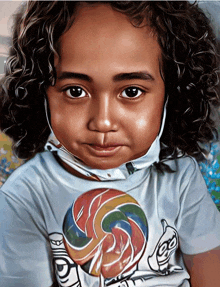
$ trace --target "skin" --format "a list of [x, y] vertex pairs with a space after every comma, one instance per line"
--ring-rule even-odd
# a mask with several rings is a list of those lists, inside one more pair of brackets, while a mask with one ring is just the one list
[[188, 255], [184, 254], [184, 261], [189, 273], [191, 277], [191, 286], [194, 287], [219, 287], [220, 283], [220, 246], [216, 248], [207, 252], [202, 253], [194, 255]]
[[[158, 134], [160, 127], [165, 95], [165, 86], [161, 74], [161, 50], [155, 36], [148, 27], [134, 28], [125, 15], [116, 12], [106, 5], [100, 5], [85, 7], [80, 10], [72, 27], [60, 38], [60, 57], [55, 59], [55, 65], [57, 73], [57, 81], [55, 85], [48, 88], [47, 93], [51, 116], [51, 125], [56, 136], [65, 148], [88, 166], [100, 169], [108, 169], [117, 167], [124, 163], [137, 158], [145, 154]], [[191, 287], [218, 287], [220, 280], [220, 248], [200, 254], [194, 255], [184, 255], [184, 260], [191, 277]], [[128, 88], [133, 88], [135, 97], [131, 97]], [[76, 174], [74, 170], [63, 164], [71, 173]]]

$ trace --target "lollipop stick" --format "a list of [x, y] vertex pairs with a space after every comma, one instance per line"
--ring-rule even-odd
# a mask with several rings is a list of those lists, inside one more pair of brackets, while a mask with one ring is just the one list
[[100, 283], [99, 287], [105, 287], [105, 285], [104, 278], [102, 274], [101, 273], [99, 279], [100, 277]]

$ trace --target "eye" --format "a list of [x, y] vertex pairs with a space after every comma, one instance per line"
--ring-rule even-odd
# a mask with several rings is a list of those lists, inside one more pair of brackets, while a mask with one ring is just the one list
[[177, 241], [176, 237], [174, 237], [169, 244], [168, 249], [172, 249], [173, 248], [177, 245]]
[[74, 87], [69, 87], [64, 90], [64, 91], [68, 97], [73, 98], [82, 98], [86, 96], [87, 95], [86, 93], [81, 87], [77, 86], [72, 86]]
[[68, 266], [67, 262], [66, 262], [62, 259], [58, 259], [54, 262], [56, 262], [56, 267], [59, 277], [63, 277], [67, 275], [68, 273], [69, 266]]
[[167, 249], [167, 243], [165, 243], [167, 242], [163, 243], [160, 247], [158, 251], [159, 256], [161, 256]]
[[130, 87], [126, 88], [124, 91], [123, 89], [122, 96], [124, 98], [136, 98], [142, 95], [145, 92], [141, 89], [136, 87]]

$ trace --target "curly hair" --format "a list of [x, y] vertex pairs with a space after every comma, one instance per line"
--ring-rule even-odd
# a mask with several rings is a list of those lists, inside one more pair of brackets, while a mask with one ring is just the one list
[[[175, 158], [179, 151], [194, 156], [200, 155], [203, 150], [200, 143], [206, 143], [216, 138], [217, 130], [211, 115], [211, 111], [219, 106], [220, 102], [218, 90], [219, 86], [219, 80], [217, 45], [214, 34], [208, 19], [195, 2], [191, 3], [183, 1], [105, 1], [100, 3], [110, 5], [113, 9], [126, 15], [135, 27], [140, 27], [147, 23], [155, 33], [162, 51], [163, 71], [166, 93], [169, 97], [167, 108], [167, 119], [161, 141], [166, 148], [162, 149], [160, 156], [161, 160], [165, 159], [168, 155]], [[0, 129], [13, 139], [13, 148], [18, 157], [28, 159], [38, 152], [42, 151], [50, 133], [50, 131], [45, 114], [44, 103], [44, 97], [49, 86], [54, 84], [56, 80], [56, 72], [54, 66], [54, 56], [59, 53], [59, 39], [71, 26], [77, 16], [78, 6], [83, 5], [94, 5], [95, 1], [82, 2], [78, 1], [29, 1], [16, 16], [13, 31], [13, 38], [9, 56], [5, 68], [5, 75], [1, 81], [0, 95], [1, 99], [0, 110]]]

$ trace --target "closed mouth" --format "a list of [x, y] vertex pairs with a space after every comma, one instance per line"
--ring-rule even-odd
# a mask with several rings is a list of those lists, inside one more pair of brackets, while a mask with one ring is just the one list
[[94, 144], [89, 145], [91, 146], [95, 149], [100, 150], [110, 150], [122, 145], [118, 144], [110, 144], [102, 145]]
[[111, 156], [119, 150], [122, 145], [118, 144], [107, 144], [103, 145], [95, 144], [88, 144], [89, 149], [96, 155], [99, 156]]

